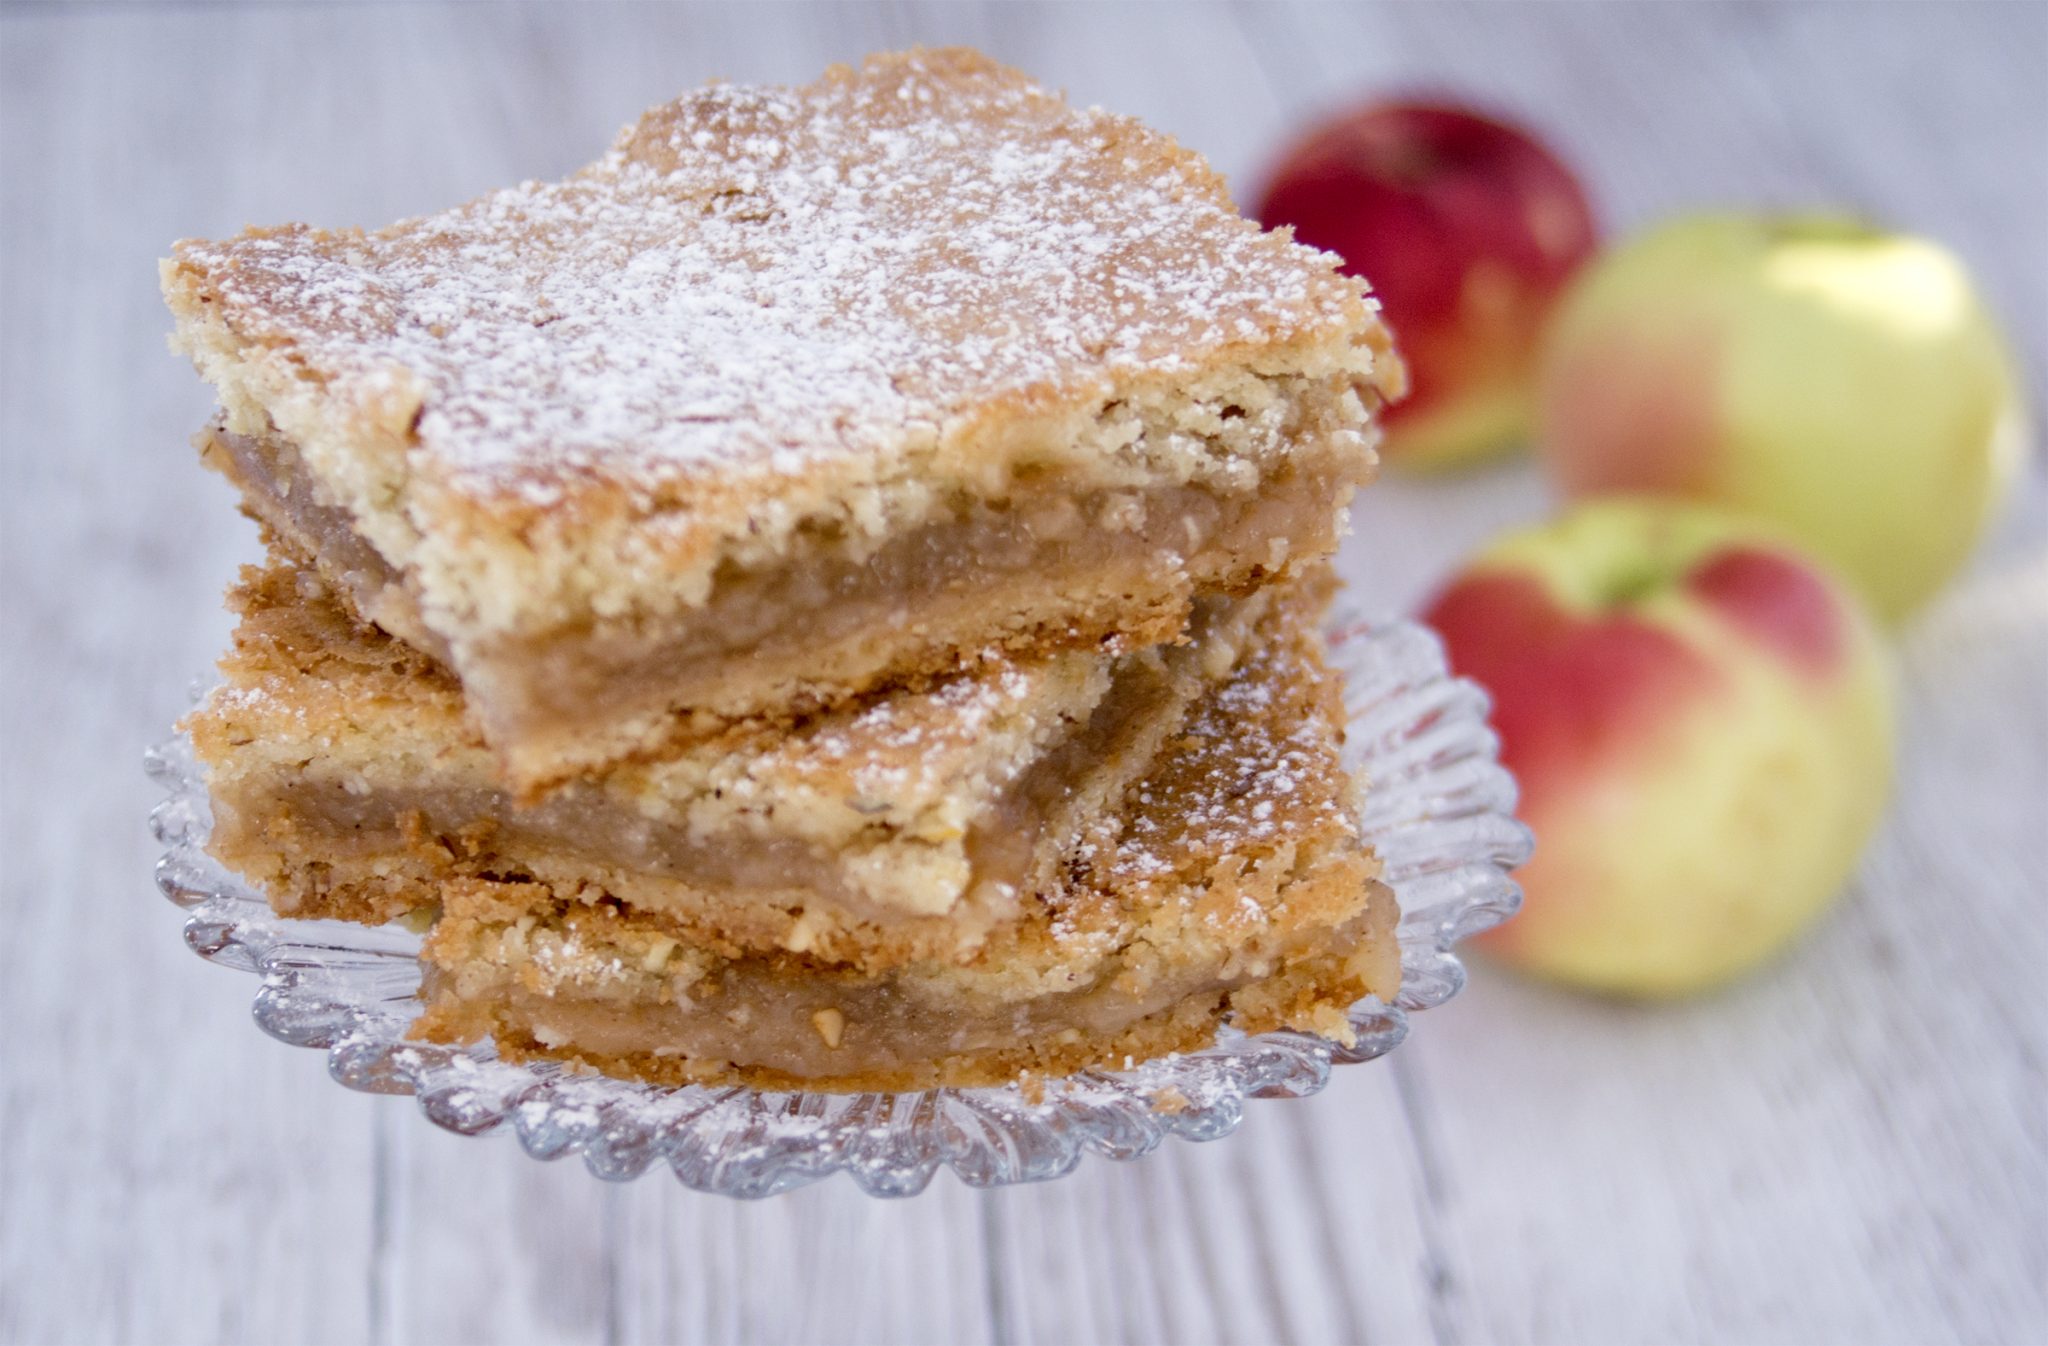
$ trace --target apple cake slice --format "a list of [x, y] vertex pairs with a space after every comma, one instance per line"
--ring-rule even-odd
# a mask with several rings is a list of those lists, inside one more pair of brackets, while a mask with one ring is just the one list
[[1346, 1009], [1367, 994], [1390, 998], [1400, 982], [1395, 905], [1357, 831], [1355, 787], [1339, 761], [1343, 714], [1336, 679], [1321, 663], [1315, 596], [1298, 590], [1270, 609], [1230, 679], [1204, 696], [1145, 776], [1092, 824], [1056, 886], [1017, 919], [996, 927], [970, 961], [920, 960], [880, 970], [836, 966], [793, 954], [733, 956], [702, 944], [678, 923], [616, 901], [537, 903], [520, 882], [460, 878], [440, 885], [440, 914], [424, 944], [426, 1009], [415, 1035], [455, 1043], [490, 1037], [507, 1057], [555, 1057], [658, 1083], [713, 1082], [839, 1090], [971, 1086], [1110, 1065], [1207, 1045], [1223, 1022], [1250, 1032], [1292, 1028], [1350, 1042]]
[[161, 270], [178, 346], [217, 389], [224, 409], [200, 443], [257, 515], [366, 617], [451, 668], [507, 780], [531, 794], [577, 773], [748, 717], [797, 718], [883, 685], [952, 672], [993, 652], [1175, 639], [1199, 591], [1248, 589], [1333, 551], [1351, 492], [1372, 470], [1375, 412], [1403, 380], [1373, 299], [1331, 257], [1243, 219], [1203, 159], [1132, 120], [1081, 108], [972, 52], [945, 49], [877, 57], [799, 88], [709, 87], [650, 111], [589, 168], [372, 232], [288, 226], [178, 244]]
[[466, 720], [460, 686], [439, 666], [352, 615], [313, 569], [276, 561], [245, 573], [229, 599], [241, 619], [221, 667], [225, 680], [186, 721], [213, 797], [212, 855], [262, 888], [283, 915], [381, 922], [433, 905], [438, 884], [460, 877], [498, 880], [538, 909], [622, 902], [700, 947], [731, 955], [780, 950], [863, 966], [963, 958], [1048, 885], [1086, 820], [1108, 807], [1181, 723], [1195, 698], [1230, 672], [1254, 622], [1282, 590], [1200, 600], [1186, 641], [1115, 656], [1070, 649], [994, 660], [916, 691], [892, 691], [791, 726], [741, 723], [661, 758], [623, 762], [524, 803], [497, 782], [492, 756]]

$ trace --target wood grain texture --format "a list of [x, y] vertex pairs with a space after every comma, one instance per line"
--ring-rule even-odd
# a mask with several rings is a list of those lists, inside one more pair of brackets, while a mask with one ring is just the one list
[[[576, 164], [636, 110], [710, 76], [791, 81], [876, 47], [967, 40], [1091, 100], [1148, 118], [1208, 153], [1242, 189], [1301, 119], [1375, 88], [1450, 88], [1529, 116], [1569, 148], [1617, 228], [1694, 204], [1847, 202], [1954, 243], [2011, 324], [2039, 406], [2048, 403], [2048, 10], [2038, 5], [851, 5], [9, 8], [0, 19], [0, 465], [0, 1017], [0, 1342], [759, 1342], [2036, 1341], [2048, 1336], [2048, 926], [2040, 912], [2048, 843], [2048, 479], [2038, 458], [1977, 568], [1901, 640], [1906, 707], [1900, 796], [1849, 902], [1784, 962], [1721, 997], [1668, 1009], [1615, 1008], [1533, 988], [1485, 970], [1388, 1062], [1344, 1072], [1313, 1102], [1258, 1105], [1237, 1137], [1025, 1189], [979, 1194], [944, 1177], [916, 1201], [875, 1203], [839, 1182], [756, 1205], [697, 1197], [658, 1175], [622, 1187], [431, 1128], [404, 1101], [353, 1096], [247, 1024], [248, 979], [209, 969], [176, 946], [177, 915], [151, 895], [140, 748], [163, 732], [227, 630], [216, 595], [255, 537], [182, 444], [210, 399], [163, 344], [153, 262], [172, 238], [285, 219], [372, 224]], [[1405, 610], [1483, 536], [1547, 508], [1534, 472], [1512, 467], [1447, 484], [1384, 483], [1362, 499], [1344, 568], [1370, 607]]]

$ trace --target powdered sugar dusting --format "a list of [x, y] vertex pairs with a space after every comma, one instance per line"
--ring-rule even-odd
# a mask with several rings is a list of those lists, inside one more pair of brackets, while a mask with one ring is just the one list
[[418, 463], [455, 483], [494, 488], [515, 481], [537, 500], [582, 474], [658, 483], [737, 471], [798, 473], [822, 455], [875, 454], [926, 437], [990, 398], [1039, 389], [1077, 396], [1136, 369], [1170, 369], [1203, 352], [1307, 330], [1344, 330], [1361, 322], [1358, 284], [1334, 273], [1333, 259], [1243, 221], [1202, 161], [1128, 119], [1074, 108], [1013, 72], [962, 51], [885, 56], [798, 90], [711, 87], [649, 112], [604, 159], [561, 183], [528, 183], [370, 235], [289, 228], [178, 248], [238, 333], [292, 353], [342, 405], [406, 388], [418, 392]]
[[1167, 746], [1152, 774], [1134, 789], [1121, 830], [1085, 842], [1082, 864], [1114, 885], [1170, 880], [1192, 867], [1200, 868], [1225, 855], [1249, 856], [1330, 827], [1353, 828], [1339, 751], [1342, 736], [1328, 706], [1321, 703], [1326, 674], [1301, 647], [1301, 631], [1269, 639], [1250, 655], [1225, 685], [1196, 705], [1179, 736]]
[[856, 793], [887, 799], [920, 787], [933, 788], [960, 768], [959, 753], [995, 735], [1002, 716], [1025, 712], [1054, 695], [1054, 667], [1069, 655], [1022, 661], [1000, 661], [936, 682], [921, 695], [885, 697], [825, 723], [812, 732], [770, 750], [762, 774], [770, 777], [784, 771], [846, 774]]
[[1152, 842], [1155, 834], [1171, 835], [1178, 846], [1206, 851], [1246, 850], [1275, 844], [1305, 822], [1345, 816], [1345, 800], [1328, 786], [1336, 766], [1336, 738], [1327, 718], [1274, 707], [1275, 685], [1270, 674], [1236, 679], [1198, 709], [1186, 728], [1187, 750], [1207, 775], [1207, 788], [1195, 792], [1166, 824], [1154, 813], [1138, 812], [1123, 852], [1130, 864], [1160, 864]]

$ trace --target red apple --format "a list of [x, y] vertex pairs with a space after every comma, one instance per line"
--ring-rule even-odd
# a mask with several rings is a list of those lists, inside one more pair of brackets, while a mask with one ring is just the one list
[[1389, 462], [1428, 467], [1465, 463], [1509, 449], [1525, 439], [1530, 424], [1534, 350], [1559, 290], [1594, 249], [1597, 226], [1575, 175], [1527, 130], [1449, 104], [1383, 101], [1329, 121], [1295, 145], [1273, 173], [1255, 214], [1267, 226], [1291, 225], [1300, 241], [1341, 254], [1349, 270], [1371, 281], [1411, 375], [1411, 392], [1388, 416], [1385, 454]]
[[1504, 760], [1522, 784], [1523, 815], [1537, 836], [1535, 860], [1523, 870], [1524, 912], [1486, 941], [1501, 960], [1561, 981], [1615, 993], [1668, 996], [1714, 985], [1766, 959], [1812, 921], [1841, 889], [1882, 811], [1892, 770], [1892, 700], [1885, 660], [1869, 620], [1851, 591], [1774, 531], [1710, 507], [1646, 498], [1612, 498], [1579, 507], [1556, 522], [1508, 536], [1485, 551], [1431, 603], [1425, 618], [1444, 636], [1453, 668], [1490, 689]]

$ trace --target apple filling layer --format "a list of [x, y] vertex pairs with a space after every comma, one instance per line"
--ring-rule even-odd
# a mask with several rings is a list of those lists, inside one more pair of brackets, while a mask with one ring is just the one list
[[1241, 590], [1334, 549], [1342, 509], [1362, 469], [1356, 448], [1299, 451], [1253, 491], [1231, 491], [1197, 482], [1088, 490], [1057, 479], [1018, 488], [999, 504], [967, 497], [942, 516], [858, 549], [841, 536], [805, 536], [771, 567], [720, 566], [704, 603], [664, 618], [645, 615], [480, 638], [455, 653], [424, 622], [416, 588], [353, 529], [345, 512], [323, 501], [289, 444], [277, 435], [243, 436], [216, 429], [206, 436], [205, 456], [239, 484], [252, 511], [295, 552], [312, 559], [363, 615], [424, 651], [461, 667], [473, 714], [522, 785], [546, 784], [589, 764], [708, 732], [729, 719], [766, 713], [789, 719], [841, 701], [848, 689], [948, 673], [993, 648], [1086, 647], [1115, 637], [1136, 645], [1174, 638], [1200, 589]]
[[1205, 687], [1228, 673], [1273, 592], [1200, 601], [1188, 642], [1113, 658], [1074, 652], [1000, 666], [809, 723], [791, 735], [731, 733], [666, 762], [629, 764], [522, 805], [494, 782], [490, 757], [465, 723], [453, 681], [325, 597], [308, 572], [278, 565], [244, 580], [236, 651], [223, 666], [230, 679], [189, 722], [210, 774], [215, 810], [214, 855], [262, 885], [279, 909], [297, 916], [383, 921], [432, 902], [431, 885], [459, 876], [513, 881], [535, 903], [619, 901], [662, 919], [703, 946], [733, 952], [780, 948], [872, 967], [912, 957], [962, 958], [1049, 883], [1080, 828], [1144, 768]]

